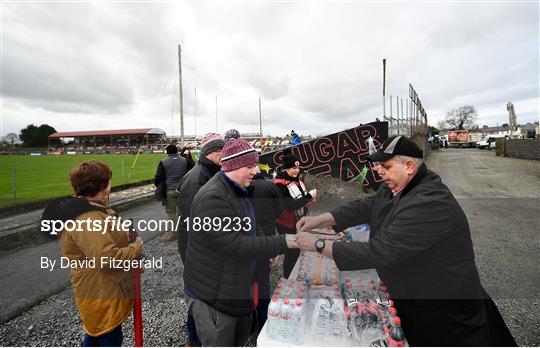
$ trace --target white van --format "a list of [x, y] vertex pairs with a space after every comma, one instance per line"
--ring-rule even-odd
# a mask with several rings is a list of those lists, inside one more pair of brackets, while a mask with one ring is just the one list
[[503, 138], [507, 137], [507, 135], [501, 134], [490, 134], [492, 135], [487, 135], [485, 138], [480, 141], [477, 142], [476, 145], [479, 149], [491, 149], [496, 147], [496, 139], [499, 138]]

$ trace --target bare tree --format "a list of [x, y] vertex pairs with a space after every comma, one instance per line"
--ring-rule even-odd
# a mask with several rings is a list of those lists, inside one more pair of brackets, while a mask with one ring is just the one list
[[18, 141], [19, 139], [18, 135], [14, 133], [9, 133], [5, 136], [5, 140], [7, 141], [13, 146], [15, 141]]
[[470, 129], [474, 128], [477, 117], [477, 113], [473, 105], [465, 105], [463, 106], [452, 110], [448, 112], [444, 120], [439, 122], [439, 127], [444, 128], [456, 130]]

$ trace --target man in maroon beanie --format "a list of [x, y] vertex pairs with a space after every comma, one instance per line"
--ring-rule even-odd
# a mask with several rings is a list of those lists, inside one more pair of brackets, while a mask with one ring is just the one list
[[225, 143], [222, 153], [222, 170], [215, 175], [199, 190], [193, 201], [188, 229], [188, 242], [184, 280], [185, 284], [184, 293], [190, 297], [189, 305], [194, 317], [199, 338], [203, 346], [243, 346], [249, 337], [252, 311], [251, 284], [256, 260], [267, 260], [285, 252], [289, 248], [297, 248], [297, 243], [288, 240], [283, 236], [256, 236], [257, 223], [255, 211], [248, 197], [246, 188], [250, 185], [253, 178], [258, 172], [258, 155], [255, 149], [234, 130], [229, 130], [225, 136]]

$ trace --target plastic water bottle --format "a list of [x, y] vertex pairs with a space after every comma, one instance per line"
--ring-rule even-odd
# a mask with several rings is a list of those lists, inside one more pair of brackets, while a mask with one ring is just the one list
[[280, 319], [280, 333], [281, 339], [285, 342], [291, 342], [293, 336], [292, 325], [292, 320], [291, 316], [293, 311], [293, 307], [291, 305], [289, 300], [285, 299], [282, 304], [279, 317]]
[[273, 298], [269, 305], [267, 315], [267, 333], [270, 339], [274, 340], [278, 340], [280, 333], [280, 315], [281, 301], [277, 298]]
[[330, 316], [331, 330], [330, 334], [338, 338], [344, 338], [347, 334], [347, 326], [346, 317], [343, 306], [343, 300], [334, 300], [330, 310]]
[[302, 345], [304, 341], [305, 327], [305, 322], [304, 307], [301, 299], [297, 299], [292, 314], [292, 330], [293, 336], [292, 343], [299, 345]]
[[315, 324], [315, 333], [321, 337], [325, 337], [329, 335], [330, 323], [330, 312], [331, 306], [328, 298], [324, 298], [317, 300], [319, 301], [318, 306], [318, 313]]

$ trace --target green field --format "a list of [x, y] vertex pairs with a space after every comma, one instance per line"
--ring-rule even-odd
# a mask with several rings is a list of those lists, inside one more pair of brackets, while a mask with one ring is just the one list
[[[113, 186], [149, 179], [154, 177], [159, 160], [165, 158], [165, 154], [141, 154], [137, 160], [133, 169], [131, 169], [136, 156], [127, 154], [118, 154], [114, 155], [53, 155], [31, 156], [0, 156], [0, 207], [14, 205], [13, 182], [13, 167], [15, 167], [16, 178], [15, 183], [17, 204], [66, 195], [73, 193], [69, 181], [68, 174], [70, 169], [82, 162], [93, 159], [99, 160], [109, 165], [113, 173], [112, 182]], [[122, 177], [122, 159], [124, 163], [124, 174]]]

